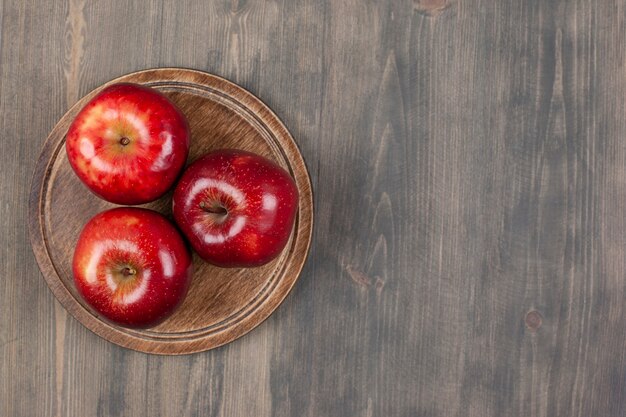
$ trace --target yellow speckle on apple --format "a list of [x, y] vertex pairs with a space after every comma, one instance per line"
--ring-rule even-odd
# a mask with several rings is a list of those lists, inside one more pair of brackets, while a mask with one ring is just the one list
[[139, 224], [140, 220], [139, 219], [135, 217], [129, 216], [126, 220], [126, 225], [129, 226], [133, 226]]

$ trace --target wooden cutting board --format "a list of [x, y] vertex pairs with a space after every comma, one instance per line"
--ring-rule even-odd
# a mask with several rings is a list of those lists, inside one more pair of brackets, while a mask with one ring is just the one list
[[[304, 161], [292, 137], [277, 116], [257, 98], [242, 88], [222, 78], [202, 72], [184, 69], [166, 68], [142, 71], [123, 76], [96, 89], [82, 99], [64, 115], [47, 138], [34, 172], [29, 201], [29, 226], [32, 247], [46, 282], [61, 304], [81, 323], [100, 336], [116, 344], [143, 352], [172, 355], [203, 351], [228, 343], [250, 331], [270, 315], [284, 299], [296, 282], [307, 256], [312, 234], [313, 216], [311, 183]], [[96, 213], [116, 206], [95, 196], [82, 184], [69, 165], [65, 150], [65, 136], [72, 121], [81, 108], [103, 88], [116, 82], [130, 82], [148, 85], [166, 94], [187, 115], [192, 135], [189, 163], [211, 150], [222, 148], [237, 148], [254, 152], [271, 159], [289, 171], [296, 181], [300, 197], [296, 223], [288, 244], [279, 257], [263, 267], [226, 269], [209, 265], [194, 254], [194, 275], [188, 295], [179, 309], [166, 321], [154, 328], [143, 330], [128, 329], [105, 321], [81, 299], [74, 286], [71, 268], [73, 252], [80, 231], [85, 223]], [[161, 212], [171, 219], [171, 191], [159, 200], [142, 206]]]

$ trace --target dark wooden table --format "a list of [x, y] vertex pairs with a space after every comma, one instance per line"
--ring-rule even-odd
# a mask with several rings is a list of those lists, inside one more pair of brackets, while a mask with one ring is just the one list
[[[0, 0], [0, 204], [0, 416], [425, 416], [624, 416], [626, 412], [626, 1], [570, 0], [224, 1], [66, 1]], [[77, 99], [105, 81], [138, 69], [178, 65], [208, 71], [237, 82], [264, 100], [285, 122], [301, 148], [313, 179], [316, 209], [315, 233], [309, 260], [294, 291], [272, 317], [247, 336], [217, 350], [183, 357], [151, 356], [124, 349], [100, 339], [66, 314], [46, 287], [31, 252], [25, 221], [30, 178], [43, 141], [58, 119]]]

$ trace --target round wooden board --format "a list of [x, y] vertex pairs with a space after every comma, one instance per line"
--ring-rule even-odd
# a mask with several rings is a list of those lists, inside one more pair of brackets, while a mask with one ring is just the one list
[[[88, 328], [107, 340], [125, 347], [149, 353], [174, 355], [204, 351], [228, 343], [250, 331], [270, 315], [284, 299], [294, 285], [305, 262], [312, 235], [313, 215], [311, 183], [304, 161], [292, 137], [276, 115], [256, 97], [235, 84], [216, 76], [194, 70], [167, 68], [141, 71], [120, 77], [98, 88], [83, 98], [64, 115], [47, 138], [34, 172], [29, 201], [29, 229], [34, 253], [44, 277], [55, 296], [72, 315]], [[296, 181], [300, 194], [298, 215], [289, 243], [278, 258], [263, 267], [253, 268], [223, 269], [206, 264], [194, 254], [194, 274], [190, 290], [181, 307], [166, 321], [154, 328], [143, 330], [128, 329], [105, 321], [81, 299], [75, 288], [71, 271], [71, 262], [78, 235], [84, 224], [96, 213], [115, 206], [96, 197], [80, 181], [69, 166], [65, 150], [65, 136], [71, 122], [82, 107], [107, 85], [118, 82], [130, 82], [148, 85], [166, 94], [186, 114], [191, 130], [192, 142], [188, 164], [209, 151], [221, 148], [236, 148], [255, 152], [273, 160], [289, 171]], [[171, 219], [171, 191], [161, 199], [143, 206], [161, 212]]]

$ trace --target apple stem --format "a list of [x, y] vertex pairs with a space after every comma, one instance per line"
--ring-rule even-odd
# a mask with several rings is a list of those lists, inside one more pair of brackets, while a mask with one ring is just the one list
[[132, 269], [134, 268], [124, 267], [121, 272], [122, 272], [123, 276], [127, 277], [136, 274], [136, 270]]
[[219, 205], [207, 206], [205, 202], [200, 202], [200, 205], [199, 203], [200, 208], [206, 212], [214, 214], [219, 214], [224, 215], [228, 213], [227, 209]]
[[120, 140], [120, 144], [124, 146], [128, 145], [130, 143], [130, 139], [124, 136]]

